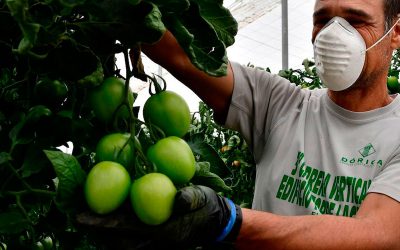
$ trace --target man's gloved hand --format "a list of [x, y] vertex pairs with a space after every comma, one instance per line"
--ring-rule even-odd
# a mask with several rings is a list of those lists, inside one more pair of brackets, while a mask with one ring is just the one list
[[[117, 214], [113, 214], [103, 217], [85, 214], [78, 215], [77, 220], [79, 224], [93, 229], [97, 232], [105, 230], [109, 233], [114, 231], [123, 239], [129, 235], [132, 241], [134, 236], [139, 236], [141, 244], [147, 240], [154, 246], [160, 243], [164, 245], [183, 246], [197, 246], [210, 245], [219, 242], [234, 242], [239, 232], [242, 219], [241, 208], [226, 198], [220, 196], [213, 190], [207, 187], [201, 186], [189, 186], [179, 190], [176, 196], [174, 206], [174, 211], [170, 219], [162, 225], [156, 226], [151, 226], [143, 224], [133, 215], [133, 211], [129, 213]], [[138, 244], [137, 238], [132, 244]]]
[[177, 243], [185, 242], [189, 243], [202, 244], [212, 243], [216, 241], [235, 241], [240, 228], [242, 219], [242, 215], [240, 207], [236, 205], [231, 201], [226, 198], [220, 196], [213, 190], [204, 186], [190, 186], [180, 190], [176, 196], [174, 211], [173, 215], [169, 221], [163, 225], [163, 230], [167, 239]]

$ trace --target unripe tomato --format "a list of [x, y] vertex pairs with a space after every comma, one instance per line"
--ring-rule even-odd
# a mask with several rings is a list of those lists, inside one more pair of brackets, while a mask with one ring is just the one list
[[389, 76], [387, 79], [387, 85], [389, 90], [394, 93], [398, 92], [400, 87], [399, 81], [398, 77], [394, 76]]
[[164, 138], [160, 140], [155, 144], [150, 147], [147, 152], [147, 156], [150, 161], [156, 165], [157, 171], [166, 175], [176, 184], [185, 184], [191, 180], [195, 173], [195, 159], [192, 151], [190, 147], [185, 140], [175, 136], [169, 136], [171, 137]]
[[4, 243], [0, 242], [0, 249], [3, 250], [7, 250], [7, 245]]
[[166, 221], [171, 216], [176, 193], [177, 191], [171, 180], [163, 174], [159, 173], [151, 173], [141, 177], [133, 182], [130, 195], [132, 206], [139, 219], [143, 222], [150, 225], [159, 225]]
[[34, 97], [36, 102], [47, 106], [56, 106], [61, 105], [64, 100], [66, 99], [68, 92], [68, 88], [65, 83], [62, 82], [58, 80], [56, 80], [46, 79], [48, 78], [40, 80], [35, 86], [34, 89]]
[[[114, 113], [123, 101], [125, 97], [125, 85], [122, 79], [115, 77], [108, 77], [101, 84], [90, 91], [89, 96], [89, 102], [92, 109], [94, 113], [98, 119], [104, 122], [112, 122], [113, 117]], [[116, 118], [127, 119], [129, 116], [129, 109], [125, 106], [119, 109]], [[132, 107], [134, 101], [132, 92], [129, 87], [128, 94], [128, 101], [130, 106]]]
[[38, 242], [34, 243], [32, 247], [33, 250], [44, 250], [45, 249], [43, 245], [39, 240]]
[[129, 174], [125, 168], [119, 163], [108, 161], [104, 161], [97, 164], [90, 170], [85, 183], [84, 191], [86, 200], [91, 210], [98, 214], [106, 214], [111, 212], [118, 208], [125, 200], [129, 193], [131, 182]]
[[151, 96], [145, 103], [143, 109], [143, 117], [146, 123], [154, 124], [158, 127], [168, 136], [174, 136], [181, 137], [185, 135], [188, 131], [190, 126], [191, 117], [190, 112], [188, 105], [184, 99], [179, 95], [174, 92], [170, 91], [163, 91]]
[[49, 236], [47, 236], [40, 241], [42, 244], [45, 250], [48, 250], [53, 249], [53, 241], [51, 237]]
[[127, 134], [117, 133], [109, 134], [101, 138], [96, 147], [96, 162], [107, 161], [112, 161], [117, 162], [124, 166], [127, 170], [133, 163], [134, 158], [133, 155], [133, 145], [131, 141], [127, 142], [130, 138], [130, 134], [126, 133]]

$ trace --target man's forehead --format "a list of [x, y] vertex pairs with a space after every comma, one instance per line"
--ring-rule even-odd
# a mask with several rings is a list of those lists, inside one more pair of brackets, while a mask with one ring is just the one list
[[371, 16], [383, 14], [384, 6], [384, 0], [316, 0], [315, 2], [314, 15], [340, 15], [340, 14], [344, 15], [348, 14], [363, 15], [369, 15]]

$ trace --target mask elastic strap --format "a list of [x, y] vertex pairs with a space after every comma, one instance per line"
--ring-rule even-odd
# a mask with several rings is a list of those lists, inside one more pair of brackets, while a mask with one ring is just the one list
[[390, 31], [386, 31], [388, 32], [384, 34], [380, 39], [367, 49], [365, 51], [367, 52], [368, 51], [377, 45], [392, 31], [400, 21], [400, 15], [398, 15], [398, 19], [399, 18], [395, 23], [389, 30]]

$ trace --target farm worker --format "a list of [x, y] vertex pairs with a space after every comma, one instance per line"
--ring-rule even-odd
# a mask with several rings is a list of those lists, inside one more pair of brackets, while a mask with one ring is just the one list
[[177, 224], [175, 236], [171, 225], [169, 238], [179, 241], [201, 241], [205, 244], [215, 241], [234, 242], [236, 249], [400, 249], [400, 96], [388, 94], [386, 82], [393, 51], [400, 47], [399, 0], [316, 0], [313, 18], [312, 40], [314, 47], [316, 67], [320, 78], [327, 88], [314, 90], [302, 89], [277, 76], [264, 71], [245, 67], [233, 62], [229, 63], [227, 75], [222, 77], [212, 77], [194, 67], [171, 33], [167, 31], [159, 42], [154, 45], [143, 46], [144, 52], [154, 61], [161, 65], [192, 90], [214, 110], [217, 121], [232, 129], [239, 131], [245, 138], [251, 149], [257, 164], [253, 209], [242, 209], [207, 188], [191, 187], [183, 191], [188, 203], [204, 199], [199, 210], [186, 215], [186, 219]]

